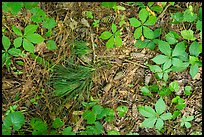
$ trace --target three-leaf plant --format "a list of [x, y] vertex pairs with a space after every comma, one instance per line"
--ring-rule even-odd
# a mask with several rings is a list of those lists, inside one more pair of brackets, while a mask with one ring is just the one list
[[165, 55], [160, 54], [153, 58], [152, 61], [153, 61], [157, 64], [161, 64], [163, 65], [163, 69], [165, 70], [169, 68], [173, 65], [172, 70], [178, 72], [182, 71], [188, 67], [189, 63], [186, 61], [188, 61], [188, 57], [186, 52], [185, 51], [186, 47], [184, 42], [178, 42], [173, 50], [168, 43], [164, 41], [159, 41], [158, 43], [158, 47], [161, 52], [165, 54]]
[[26, 26], [24, 30], [24, 34], [22, 33], [20, 29], [13, 25], [12, 28], [15, 34], [19, 36], [20, 37], [17, 37], [14, 41], [14, 46], [17, 48], [21, 46], [23, 42], [23, 48], [27, 51], [33, 53], [34, 53], [34, 45], [32, 44], [38, 44], [44, 41], [44, 38], [40, 35], [34, 32], [37, 30], [38, 26], [39, 25], [35, 25], [31, 24], [27, 26]]
[[122, 44], [122, 39], [120, 38], [121, 34], [121, 31], [119, 30], [117, 30], [117, 28], [116, 24], [112, 23], [111, 30], [112, 28], [112, 33], [108, 31], [104, 31], [100, 36], [99, 38], [100, 38], [104, 40], [110, 39], [106, 42], [106, 47], [109, 48], [113, 48], [115, 44], [115, 46], [121, 46]]
[[191, 123], [188, 121], [192, 121], [194, 118], [194, 116], [190, 116], [186, 117], [183, 115], [181, 120], [180, 123], [181, 121], [180, 127], [184, 126], [184, 124], [186, 128], [190, 128], [191, 127]]
[[136, 39], [140, 38], [140, 36], [150, 39], [153, 39], [154, 37], [154, 32], [149, 28], [147, 27], [150, 26], [151, 26], [155, 24], [157, 20], [157, 17], [155, 16], [149, 16], [149, 12], [145, 9], [144, 8], [140, 10], [139, 13], [138, 18], [139, 16], [140, 22], [138, 19], [134, 18], [135, 17], [129, 19], [130, 23], [130, 25], [136, 28], [134, 32], [134, 38]]
[[139, 106], [138, 109], [141, 115], [145, 116], [147, 118], [142, 122], [141, 126], [145, 128], [153, 128], [155, 125], [156, 129], [160, 130], [162, 129], [164, 125], [164, 121], [167, 120], [171, 119], [172, 118], [172, 114], [168, 112], [169, 113], [164, 113], [166, 109], [166, 105], [162, 98], [161, 98], [156, 102], [155, 107], [155, 111], [152, 107], [148, 106]]

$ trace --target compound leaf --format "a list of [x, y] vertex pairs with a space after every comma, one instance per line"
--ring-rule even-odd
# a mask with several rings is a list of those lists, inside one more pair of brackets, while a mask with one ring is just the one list
[[155, 123], [157, 119], [156, 117], [150, 117], [146, 119], [142, 122], [141, 126], [147, 128], [153, 128]]

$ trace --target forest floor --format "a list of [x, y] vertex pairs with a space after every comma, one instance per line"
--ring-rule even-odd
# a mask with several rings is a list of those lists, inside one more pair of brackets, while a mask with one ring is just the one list
[[[51, 60], [56, 63], [63, 63], [62, 59], [71, 56], [69, 41], [77, 39], [86, 41], [88, 46], [93, 50], [87, 57], [93, 65], [100, 64], [93, 77], [93, 84], [90, 93], [94, 100], [98, 100], [101, 106], [110, 108], [114, 110], [120, 105], [124, 105], [128, 107], [128, 111], [125, 117], [116, 116], [115, 120], [111, 123], [103, 122], [104, 131], [114, 130], [119, 131], [122, 136], [130, 132], [137, 133], [140, 135], [154, 135], [159, 134], [154, 128], [148, 129], [139, 127], [145, 118], [138, 112], [137, 107], [147, 105], [153, 106], [160, 96], [155, 94], [154, 98], [143, 95], [140, 90], [145, 84], [147, 77], [152, 76], [148, 85], [158, 83], [153, 74], [145, 64], [153, 62], [149, 60], [156, 56], [158, 52], [157, 47], [154, 51], [147, 48], [138, 48], [134, 46], [135, 40], [133, 36], [134, 28], [128, 23], [123, 27], [118, 28], [122, 31], [123, 44], [119, 47], [115, 47], [111, 49], [107, 49], [103, 40], [99, 38], [102, 32], [111, 29], [111, 21], [101, 22], [100, 27], [92, 27], [93, 19], [86, 19], [90, 25], [88, 28], [80, 19], [85, 18], [84, 11], [92, 11], [95, 19], [101, 19], [107, 16], [116, 17], [120, 15], [124, 15], [128, 18], [137, 16], [139, 8], [137, 6], [133, 6], [120, 2], [119, 5], [124, 6], [125, 10], [117, 12], [110, 8], [106, 8], [102, 7], [100, 2], [70, 2], [56, 3], [58, 2], [47, 3], [41, 2], [40, 6], [50, 17], [54, 18], [57, 24], [53, 31], [52, 38], [57, 44], [58, 49], [53, 51], [48, 50], [41, 45], [38, 45], [34, 52], [47, 60]], [[74, 112], [85, 111], [80, 108], [70, 108], [74, 105], [74, 101], [64, 103], [62, 98], [55, 97], [47, 86], [47, 82], [50, 76], [50, 72], [31, 58], [27, 57], [24, 60], [24, 66], [15, 66], [24, 73], [17, 75], [2, 67], [2, 118], [10, 106], [18, 105], [18, 110], [23, 110], [27, 121], [34, 117], [39, 117], [51, 125], [51, 120], [59, 117], [64, 121], [66, 125], [72, 126], [76, 132], [85, 128], [81, 119], [81, 115], [74, 115]], [[195, 119], [191, 122], [192, 126], [188, 129], [184, 127], [180, 127], [180, 119], [168, 121], [164, 123], [165, 132], [161, 134], [172, 135], [188, 135], [195, 131], [202, 132], [202, 67], [200, 67], [198, 75], [196, 79], [192, 79], [188, 70], [179, 73], [171, 72], [166, 85], [173, 81], [178, 81], [181, 86], [189, 84], [192, 88], [192, 94], [188, 97], [184, 97], [183, 93], [180, 95], [185, 99], [186, 107], [181, 113], [187, 115], [194, 115]], [[180, 33], [183, 28], [183, 24], [171, 25], [170, 13], [186, 10], [186, 3], [175, 3], [175, 5], [167, 8], [165, 12], [157, 21], [156, 25], [152, 26], [151, 29], [162, 28], [161, 40], [170, 30]], [[13, 23], [21, 25], [22, 18], [10, 18], [9, 22], [7, 22], [7, 26], [11, 27]], [[163, 97], [168, 107], [171, 105], [171, 101], [174, 96]], [[194, 9], [198, 8], [203, 5], [200, 3], [187, 2], [189, 5], [193, 5]], [[29, 101], [38, 96], [40, 97], [35, 105]], [[120, 20], [116, 18], [113, 20], [117, 24]], [[97, 46], [94, 48], [91, 46], [94, 42]], [[30, 125], [24, 125], [23, 129], [25, 129]], [[140, 53], [138, 57], [134, 55]]]

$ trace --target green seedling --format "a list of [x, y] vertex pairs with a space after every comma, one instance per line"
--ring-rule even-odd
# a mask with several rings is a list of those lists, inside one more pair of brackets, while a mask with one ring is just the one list
[[88, 18], [91, 19], [95, 18], [93, 16], [93, 15], [92, 11], [86, 11], [82, 13]]
[[[9, 69], [9, 68], [11, 64], [11, 59], [9, 59], [13, 56], [16, 57], [20, 57], [20, 56], [22, 57], [27, 56], [18, 48], [21, 46], [17, 46], [18, 44], [18, 40], [19, 42], [18, 38], [17, 41], [15, 38], [14, 43], [14, 48], [9, 48], [11, 47], [11, 43], [9, 38], [7, 36], [3, 35], [2, 38], [2, 43], [4, 50], [2, 50], [2, 68], [5, 64], [8, 69]], [[22, 40], [21, 38], [20, 40]]]
[[68, 126], [70, 127], [66, 127], [62, 132], [62, 135], [76, 135], [76, 133], [72, 131], [72, 127]]
[[35, 97], [37, 98], [33, 98], [29, 101], [35, 105], [37, 105], [39, 103], [36, 101], [40, 99], [40, 96]]
[[186, 52], [185, 51], [186, 47], [184, 42], [178, 42], [173, 50], [168, 43], [164, 41], [159, 41], [158, 44], [159, 44], [158, 47], [161, 52], [165, 54], [164, 55], [160, 54], [153, 58], [152, 61], [153, 61], [157, 64], [159, 64], [163, 65], [163, 69], [165, 70], [170, 68], [173, 64], [172, 70], [178, 72], [182, 71], [188, 67], [189, 63], [185, 61], [188, 61], [188, 57]]
[[202, 52], [202, 46], [198, 44], [199, 43], [195, 41], [190, 45], [189, 50], [189, 54], [190, 52], [189, 58], [190, 70], [189, 72], [192, 78], [194, 78], [197, 73], [198, 73], [200, 65], [201, 66], [202, 66], [202, 62], [198, 59], [199, 54]]
[[5, 115], [7, 115], [11, 113], [15, 112], [15, 110], [16, 110], [18, 105], [12, 105], [14, 106], [9, 106], [9, 110], [7, 110]]
[[155, 125], [156, 129], [160, 130], [162, 129], [164, 125], [164, 121], [167, 120], [171, 119], [172, 118], [172, 114], [168, 112], [169, 113], [164, 113], [166, 109], [166, 105], [162, 98], [161, 98], [156, 102], [155, 107], [155, 111], [152, 107], [148, 106], [139, 106], [138, 109], [141, 115], [144, 115], [142, 116], [146, 117], [144, 121], [142, 122], [141, 127], [146, 128], [153, 128]]
[[[175, 107], [177, 108], [175, 109], [182, 110], [186, 107], [185, 101], [182, 97], [181, 99], [180, 96], [176, 96], [176, 97], [172, 99], [172, 103], [177, 105]], [[176, 112], [175, 112], [175, 113], [179, 114]]]
[[191, 89], [192, 91], [192, 87], [190, 86], [185, 86], [184, 90], [184, 94], [188, 96], [192, 94]]
[[162, 79], [162, 77], [164, 81], [167, 81], [168, 79], [168, 74], [171, 70], [171, 68], [167, 69], [166, 68], [165, 70], [163, 65], [162, 70], [159, 66], [155, 65], [148, 65], [148, 66], [152, 72], [156, 74], [156, 76], [158, 79]]
[[25, 122], [25, 118], [21, 111], [15, 111], [17, 112], [10, 113], [7, 115], [3, 122], [2, 127], [2, 134], [5, 135], [11, 135], [11, 133], [13, 130], [16, 131], [20, 130], [23, 125]]
[[163, 29], [159, 28], [155, 30], [154, 31], [154, 38], [151, 40], [145, 39], [144, 41], [140, 40], [136, 40], [138, 41], [133, 45], [139, 48], [149, 48], [150, 50], [154, 50], [156, 45], [158, 44], [159, 39], [155, 39], [157, 38], [161, 35], [162, 31], [162, 30]]
[[190, 128], [191, 126], [190, 120], [191, 122], [194, 118], [194, 116], [190, 116], [186, 117], [183, 115], [181, 120], [179, 121], [181, 122], [180, 127], [184, 126], [184, 124], [186, 128]]
[[94, 20], [93, 24], [93, 28], [94, 27], [98, 28], [100, 23], [100, 20]]
[[140, 22], [138, 19], [134, 18], [135, 17], [129, 19], [130, 23], [130, 25], [136, 28], [136, 30], [134, 32], [134, 37], [135, 39], [139, 39], [139, 38], [144, 36], [144, 37], [148, 39], [152, 39], [156, 36], [154, 36], [154, 32], [149, 28], [148, 27], [148, 26], [152, 26], [156, 23], [157, 19], [157, 17], [155, 16], [149, 16], [149, 12], [145, 9], [141, 9], [138, 16], [139, 16]]
[[123, 105], [120, 106], [116, 108], [118, 109], [116, 109], [120, 117], [124, 117], [128, 110], [128, 107], [127, 107]]
[[108, 31], [104, 31], [100, 36], [99, 38], [103, 39], [104, 40], [110, 39], [106, 42], [106, 47], [109, 48], [113, 48], [115, 44], [116, 47], [117, 45], [117, 47], [122, 45], [122, 39], [120, 38], [121, 34], [121, 31], [119, 30], [117, 30], [117, 28], [116, 24], [112, 23], [111, 30], [112, 28], [112, 33]]
[[109, 131], [108, 131], [107, 135], [120, 135], [120, 132], [119, 132], [115, 130], [111, 130]]
[[32, 118], [30, 122], [30, 124], [33, 130], [32, 135], [44, 135], [48, 134], [48, 127], [46, 122], [38, 118]]

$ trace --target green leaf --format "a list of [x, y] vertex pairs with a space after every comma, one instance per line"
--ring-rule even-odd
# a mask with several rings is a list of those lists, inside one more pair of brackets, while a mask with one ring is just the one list
[[134, 18], [131, 18], [129, 19], [130, 23], [131, 26], [135, 27], [139, 27], [141, 25], [140, 21], [133, 17]]
[[111, 37], [106, 43], [106, 47], [109, 49], [114, 47], [114, 37]]
[[11, 135], [11, 131], [12, 131], [11, 127], [6, 127], [3, 123], [2, 125], [2, 135]]
[[160, 28], [156, 28], [158, 29], [154, 30], [154, 39], [160, 36], [162, 32], [162, 29]]
[[191, 93], [192, 87], [190, 86], [185, 86], [184, 91], [185, 95], [191, 95], [192, 91]]
[[150, 117], [146, 119], [142, 122], [141, 126], [147, 128], [153, 128], [155, 123], [157, 119], [156, 117]]
[[120, 37], [121, 35], [121, 31], [119, 29], [117, 32], [116, 30], [115, 37]]
[[196, 29], [202, 31], [202, 21], [198, 20], [196, 24]]
[[106, 122], [111, 122], [115, 117], [115, 111], [111, 109], [107, 108], [106, 108], [108, 112], [107, 111], [107, 115], [105, 119]]
[[165, 35], [165, 37], [168, 43], [170, 44], [174, 44], [178, 42], [178, 39], [177, 41], [173, 33], [169, 32], [169, 33]]
[[113, 33], [115, 33], [117, 31], [117, 27], [116, 24], [112, 23], [112, 24], [111, 28]]
[[13, 24], [12, 29], [14, 32], [16, 34], [20, 36], [22, 36], [22, 34], [21, 30], [14, 25]]
[[108, 135], [120, 135], [120, 132], [119, 132], [115, 130], [110, 130], [112, 131], [108, 131]]
[[149, 50], [154, 50], [155, 48], [155, 43], [152, 41], [147, 44], [147, 48], [151, 49]]
[[108, 31], [105, 31], [98, 37], [104, 40], [106, 40], [110, 38], [113, 34]]
[[115, 44], [117, 47], [122, 45], [122, 39], [119, 37], [115, 37]]
[[146, 87], [148, 86], [145, 86], [141, 88], [141, 91], [143, 95], [148, 96], [152, 96], [152, 95], [148, 88]]
[[185, 124], [186, 128], [190, 128], [191, 126], [192, 125], [188, 122], [185, 122]]
[[198, 42], [194, 41], [190, 46], [189, 49], [190, 55], [192, 55], [196, 57], [198, 57], [199, 53], [200, 54], [199, 50], [199, 46]]
[[169, 84], [169, 88], [172, 92], [173, 91], [177, 92], [180, 88], [179, 83], [176, 81], [174, 81]]
[[57, 49], [57, 48], [56, 44], [54, 40], [48, 40], [47, 44], [46, 45], [49, 50], [53, 50]]
[[151, 10], [158, 12], [156, 13], [158, 13], [162, 11], [163, 9], [163, 8], [157, 5], [153, 6], [152, 5]]
[[93, 124], [95, 124], [95, 134], [98, 135], [102, 134], [103, 132], [103, 125], [98, 121], [97, 121]]
[[181, 33], [182, 37], [185, 39], [193, 41], [197, 38], [195, 38], [193, 33], [195, 33], [190, 29], [188, 30], [182, 30]]
[[23, 48], [27, 51], [32, 52], [30, 53], [34, 53], [34, 45], [26, 39], [24, 39], [23, 42]]
[[169, 57], [164, 55], [158, 54], [160, 55], [158, 55], [151, 60], [153, 61], [157, 64], [162, 64], [166, 62], [168, 59], [169, 61]]
[[56, 118], [52, 124], [52, 127], [56, 129], [57, 128], [59, 128], [63, 126], [64, 124], [64, 123], [60, 118]]
[[47, 133], [47, 127], [48, 129], [46, 122], [45, 122], [38, 118], [32, 118], [30, 122], [30, 124], [32, 128], [34, 131], [33, 130], [32, 135], [46, 135]]
[[162, 70], [159, 66], [155, 65], [149, 65], [150, 70], [154, 73], [158, 72], [162, 72]]
[[189, 62], [191, 65], [195, 65], [197, 61], [198, 63], [199, 61], [198, 57], [193, 56], [189, 56]]
[[157, 21], [157, 17], [155, 16], [150, 16], [146, 22], [143, 24], [149, 26], [155, 25], [156, 21]]
[[156, 112], [159, 114], [159, 115], [163, 113], [166, 109], [166, 105], [162, 98], [162, 97], [156, 102], [155, 107]]
[[184, 59], [187, 55], [187, 53], [185, 51], [186, 47], [184, 42], [179, 42], [179, 44], [178, 42], [173, 50], [172, 55], [174, 57], [179, 57], [183, 56]]
[[179, 12], [174, 13], [176, 14], [171, 15], [171, 16], [175, 21], [176, 25], [178, 23], [181, 23], [183, 20], [183, 13]]
[[116, 108], [118, 109], [115, 110], [117, 110], [120, 117], [124, 117], [128, 110], [128, 107], [127, 107], [123, 105], [120, 106]]
[[181, 112], [177, 110], [173, 112], [172, 119], [175, 119], [179, 114], [180, 116]]
[[37, 30], [38, 26], [39, 25], [35, 25], [29, 24], [31, 25], [26, 26], [24, 32], [25, 37], [27, 35], [32, 34]]
[[37, 7], [39, 2], [23, 2], [26, 9], [30, 10], [31, 9], [35, 7]]
[[192, 121], [194, 118], [194, 116], [190, 116], [186, 117], [186, 120], [184, 121]]
[[101, 4], [102, 6], [107, 8], [111, 8], [115, 6], [116, 6], [117, 3], [115, 2], [102, 2]]
[[154, 109], [152, 107], [148, 106], [139, 106], [138, 109], [141, 115], [142, 115], [146, 117], [156, 117], [156, 113]]
[[159, 117], [163, 120], [168, 120], [172, 118], [172, 114], [170, 113], [165, 113], [163, 114]]
[[141, 20], [143, 24], [147, 19], [149, 15], [149, 12], [144, 8], [139, 11], [139, 15], [138, 15], [140, 20]]
[[92, 110], [94, 113], [99, 114], [103, 111], [103, 107], [99, 105], [95, 105], [92, 109]]
[[163, 41], [158, 41], [158, 47], [161, 52], [168, 56], [172, 55], [171, 54], [171, 50], [172, 50], [170, 46], [167, 42]]
[[19, 37], [15, 39], [14, 42], [14, 46], [15, 48], [19, 48], [22, 44], [22, 37]]
[[6, 51], [9, 49], [11, 42], [10, 44], [10, 40], [7, 36], [3, 35], [2, 40], [2, 42], [3, 46]]
[[173, 60], [169, 59], [164, 63], [163, 68], [163, 70], [165, 70], [169, 68], [170, 68], [171, 64], [172, 66], [172, 61]]
[[44, 20], [42, 24], [43, 26], [44, 27], [48, 29], [51, 29], [55, 27], [56, 25], [56, 23], [54, 19], [52, 18], [46, 18], [45, 22]]
[[163, 127], [164, 123], [162, 119], [158, 118], [156, 122], [156, 126], [155, 124], [156, 128], [156, 129], [161, 130]]
[[183, 21], [192, 22], [197, 18], [197, 16], [194, 12], [193, 14], [193, 7], [191, 5], [188, 7], [189, 8], [185, 10], [183, 16]]
[[26, 39], [31, 42], [37, 44], [38, 44], [44, 41], [45, 40], [41, 35], [34, 33], [35, 34], [30, 34], [26, 35]]
[[195, 64], [190, 67], [190, 72], [189, 72], [192, 78], [194, 79], [195, 75], [197, 74], [199, 70], [197, 65]]
[[35, 8], [33, 8], [29, 11], [34, 15], [31, 16], [31, 20], [34, 22], [38, 23], [42, 23], [43, 20], [47, 18], [47, 15], [46, 14], [41, 8], [37, 7]]
[[163, 77], [164, 81], [166, 82], [168, 79], [168, 73], [166, 72], [164, 72]]
[[173, 66], [182, 66], [183, 64], [183, 63], [180, 59], [176, 58], [172, 58], [172, 62]]
[[6, 116], [5, 120], [3, 122], [5, 126], [5, 127], [9, 128], [8, 127], [12, 126], [14, 130], [19, 130], [25, 122], [25, 118], [23, 114], [21, 113], [23, 112], [18, 111], [16, 112], [10, 113], [10, 114]]
[[181, 66], [172, 66], [171, 69], [172, 71], [177, 72], [181, 72], [185, 70], [189, 65], [189, 63], [187, 62], [183, 62], [183, 65]]
[[134, 31], [134, 38], [137, 39], [142, 35], [142, 26], [138, 28]]
[[102, 108], [101, 114], [100, 112], [97, 116], [97, 119], [101, 119], [106, 116], [109, 112], [109, 109], [105, 108], [103, 110]]
[[96, 120], [96, 114], [93, 112], [89, 110], [88, 110], [86, 111], [82, 114], [82, 115], [85, 120], [87, 120], [87, 124], [93, 124]]
[[12, 14], [16, 14], [20, 11], [23, 6], [23, 3], [21, 2], [8, 2], [7, 5], [10, 9]]
[[12, 48], [10, 49], [9, 49], [8, 53], [13, 56], [18, 57], [23, 55], [20, 49]]
[[154, 36], [154, 32], [152, 30], [145, 26], [143, 26], [143, 31], [144, 37], [149, 38], [147, 39], [152, 39], [156, 36]]
[[185, 108], [186, 106], [186, 104], [178, 104], [177, 106], [176, 104], [176, 109], [181, 110]]

